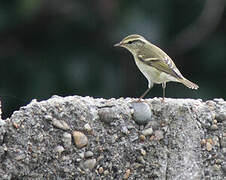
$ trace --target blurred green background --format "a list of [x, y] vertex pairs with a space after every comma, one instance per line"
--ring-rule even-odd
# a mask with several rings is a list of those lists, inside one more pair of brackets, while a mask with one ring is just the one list
[[[47, 99], [54, 95], [66, 96], [71, 95], [91, 96], [107, 98], [132, 97], [138, 97], [147, 89], [147, 81], [137, 68], [130, 53], [126, 50], [121, 48], [114, 48], [113, 45], [129, 34], [136, 33], [142, 35], [147, 39], [160, 47], [171, 56], [177, 66], [186, 78], [196, 83], [201, 87], [198, 91], [188, 89], [181, 84], [167, 83], [166, 96], [174, 98], [200, 98], [204, 100], [216, 98], [226, 98], [226, 21], [225, 0], [175, 0], [171, 1], [161, 0], [122, 0], [75, 0], [13, 0], [9, 1], [3, 0], [0, 4], [0, 56], [1, 70], [0, 93], [3, 109], [3, 118], [8, 117], [21, 106], [27, 104], [33, 99], [42, 100]], [[162, 93], [161, 85], [155, 85], [146, 98], [161, 97]]]

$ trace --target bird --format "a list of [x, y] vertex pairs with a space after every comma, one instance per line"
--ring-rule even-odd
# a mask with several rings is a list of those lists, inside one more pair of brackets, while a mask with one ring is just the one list
[[165, 97], [165, 93], [166, 83], [169, 82], [173, 81], [174, 82], [178, 82], [183, 84], [187, 87], [193, 89], [198, 89], [199, 87], [198, 85], [190, 81], [183, 76], [176, 66], [171, 58], [161, 49], [155, 45], [151, 43], [142, 36], [137, 34], [133, 34], [128, 36], [123, 39], [118, 43], [113, 46], [117, 47], [121, 47], [125, 48], [132, 53], [133, 56], [136, 64], [139, 69], [146, 78], [148, 81], [148, 89], [140, 96], [139, 101], [144, 98], [151, 89], [152, 88], [154, 84], [162, 84], [163, 94], [163, 102]]

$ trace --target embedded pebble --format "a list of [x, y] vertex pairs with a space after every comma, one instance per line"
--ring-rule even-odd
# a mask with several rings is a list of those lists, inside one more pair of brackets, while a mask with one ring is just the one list
[[142, 156], [139, 156], [137, 159], [140, 163], [145, 164], [145, 161]]
[[220, 145], [219, 138], [216, 136], [214, 136], [212, 140], [213, 140], [213, 144], [216, 146], [220, 147]]
[[222, 152], [226, 157], [226, 148], [222, 148]]
[[60, 146], [55, 147], [54, 151], [57, 153], [59, 153], [59, 154], [63, 152], [64, 151], [64, 147], [59, 145]]
[[224, 148], [226, 148], [226, 137], [222, 137], [221, 140], [221, 146]]
[[24, 154], [20, 154], [16, 156], [15, 159], [15, 160], [19, 161], [26, 158], [26, 155]]
[[207, 142], [206, 145], [206, 149], [207, 151], [211, 151], [212, 150], [212, 146], [210, 142]]
[[15, 122], [13, 122], [13, 124], [14, 128], [18, 129], [19, 127], [19, 125]]
[[3, 146], [0, 146], [0, 157], [2, 157], [4, 155], [5, 151]]
[[138, 124], [143, 125], [147, 124], [150, 120], [151, 122], [152, 116], [152, 112], [150, 107], [147, 103], [141, 102], [132, 102], [131, 104], [134, 110], [133, 117], [134, 121]]
[[89, 159], [84, 162], [84, 167], [91, 170], [92, 169], [95, 167], [96, 163], [96, 159]]
[[134, 163], [133, 165], [134, 169], [137, 169], [143, 166], [142, 164], [138, 163]]
[[99, 161], [105, 158], [103, 157], [105, 156], [99, 156], [97, 159], [97, 161]]
[[108, 169], [107, 171], [106, 169], [104, 172], [104, 175], [108, 175], [109, 173]]
[[202, 139], [201, 142], [202, 147], [203, 146], [206, 145], [206, 139]]
[[85, 154], [86, 153], [82, 152], [78, 154], [82, 159], [84, 158]]
[[6, 121], [1, 119], [0, 117], [0, 126], [2, 126], [6, 124]]
[[121, 129], [122, 133], [127, 134], [129, 134], [129, 131], [127, 127], [123, 125]]
[[212, 131], [213, 130], [217, 130], [218, 128], [219, 127], [215, 124], [214, 124], [210, 127]]
[[44, 138], [43, 133], [42, 135], [41, 133], [37, 135], [36, 139], [38, 142], [42, 142]]
[[215, 163], [216, 161], [216, 164], [221, 164], [222, 162], [222, 160], [220, 159], [216, 159]]
[[219, 171], [221, 168], [221, 166], [216, 164], [213, 165], [213, 170], [215, 171]]
[[87, 151], [88, 152], [85, 152], [84, 156], [86, 157], [84, 158], [89, 158], [93, 156], [94, 155], [92, 151]]
[[89, 132], [93, 129], [91, 127], [87, 122], [84, 126], [84, 129]]
[[66, 122], [62, 120], [53, 119], [52, 121], [52, 125], [60, 129], [67, 130], [71, 129], [70, 128]]
[[144, 130], [143, 129], [142, 134], [145, 136], [147, 136], [152, 134], [153, 133], [153, 129], [151, 128], [149, 128]]
[[223, 171], [225, 175], [226, 173], [226, 162], [223, 162], [221, 166], [221, 167]]
[[80, 148], [81, 148], [87, 145], [88, 143], [88, 137], [87, 139], [86, 135], [79, 131], [74, 131], [73, 133], [74, 141], [77, 147]]
[[62, 159], [62, 161], [67, 161], [68, 163], [72, 161], [71, 160], [70, 156], [63, 156]]
[[143, 141], [147, 138], [143, 135], [140, 135], [140, 140]]
[[106, 123], [110, 123], [109, 124], [115, 120], [120, 118], [119, 116], [113, 108], [101, 108], [98, 112], [98, 114], [100, 118], [100, 120]]
[[217, 121], [222, 122], [222, 121], [226, 121], [226, 112], [219, 112], [216, 116]]
[[153, 133], [155, 134], [155, 138], [156, 140], [160, 140], [164, 138], [164, 132], [160, 130], [157, 130]]
[[52, 120], [52, 116], [50, 115], [46, 115], [43, 117], [47, 120]]
[[131, 170], [129, 169], [127, 169], [125, 174], [124, 175], [123, 179], [124, 177], [124, 179], [128, 179], [131, 173]]
[[146, 156], [146, 151], [143, 149], [141, 149], [141, 154], [144, 156]]
[[151, 141], [155, 139], [155, 136], [154, 135], [150, 136], [150, 139], [149, 140]]
[[70, 147], [72, 142], [72, 137], [70, 133], [65, 132], [62, 137], [62, 140], [65, 147]]
[[105, 171], [104, 170], [103, 167], [100, 167], [98, 171], [100, 175], [101, 174]]

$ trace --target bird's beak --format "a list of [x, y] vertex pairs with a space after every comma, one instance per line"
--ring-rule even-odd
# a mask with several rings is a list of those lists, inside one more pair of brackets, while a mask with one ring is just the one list
[[114, 47], [117, 47], [122, 45], [122, 42], [120, 42], [116, 44], [115, 43]]

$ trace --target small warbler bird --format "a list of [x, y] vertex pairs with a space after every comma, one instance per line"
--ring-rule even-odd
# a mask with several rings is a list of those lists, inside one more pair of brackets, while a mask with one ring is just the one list
[[119, 46], [127, 49], [131, 52], [134, 57], [135, 62], [138, 67], [148, 81], [148, 88], [142, 95], [139, 99], [140, 100], [148, 93], [155, 83], [160, 84], [162, 84], [163, 92], [163, 101], [165, 97], [165, 93], [166, 83], [171, 81], [178, 82], [182, 83], [189, 88], [194, 89], [198, 89], [198, 85], [186, 79], [180, 72], [170, 57], [162, 50], [158, 47], [152, 44], [143, 37], [139, 35], [135, 34], [134, 35], [130, 35], [126, 37], [120, 42], [114, 45], [115, 46]]

